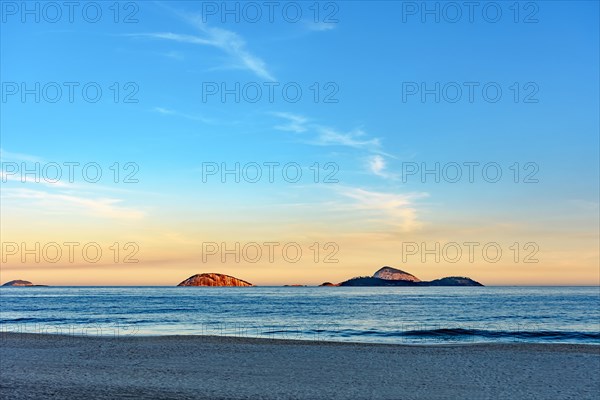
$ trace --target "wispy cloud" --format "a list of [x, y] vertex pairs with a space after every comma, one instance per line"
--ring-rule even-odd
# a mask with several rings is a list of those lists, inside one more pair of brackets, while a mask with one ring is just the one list
[[[12, 162], [19, 163], [18, 170], [11, 174], [4, 164], [0, 176], [2, 187], [0, 198], [3, 202], [3, 212], [9, 213], [12, 207], [30, 210], [39, 210], [43, 212], [58, 213], [70, 215], [74, 212], [82, 212], [89, 215], [112, 218], [138, 219], [144, 217], [144, 212], [133, 208], [124, 206], [124, 199], [109, 197], [102, 193], [109, 191], [124, 191], [96, 184], [83, 184], [67, 181], [65, 174], [61, 174], [63, 178], [58, 180], [46, 178], [41, 172], [31, 173], [34, 169], [33, 164], [44, 165], [48, 162], [41, 157], [27, 154], [9, 152], [2, 149], [0, 154], [3, 163]], [[21, 172], [25, 168], [30, 172], [26, 174]], [[55, 163], [60, 168], [61, 163]]]
[[378, 151], [381, 145], [379, 138], [369, 138], [363, 130], [357, 129], [347, 132], [341, 132], [329, 127], [318, 127], [317, 129], [318, 135], [313, 143], [317, 145], [329, 146], [333, 145], [344, 146], [361, 149], [366, 149], [372, 151]]
[[342, 132], [334, 128], [314, 123], [310, 123], [310, 119], [304, 116], [296, 114], [284, 112], [271, 113], [287, 122], [286, 123], [275, 125], [274, 128], [281, 131], [290, 131], [298, 133], [308, 132], [312, 132], [313, 136], [306, 140], [307, 143], [322, 146], [341, 146], [367, 150], [379, 153], [381, 144], [379, 138], [374, 138], [370, 137], [361, 129], [357, 129], [347, 132]]
[[[0, 181], [4, 184], [10, 182], [19, 182], [25, 184], [38, 184], [51, 187], [67, 187], [72, 186], [70, 183], [41, 176], [41, 164], [47, 163], [43, 158], [33, 155], [21, 153], [15, 153], [0, 149], [0, 160], [3, 164], [0, 174]], [[29, 171], [26, 173], [22, 172], [25, 170]]]
[[275, 129], [283, 131], [288, 131], [298, 133], [302, 133], [308, 130], [307, 123], [310, 121], [306, 117], [299, 115], [290, 113], [280, 112], [275, 112], [271, 114], [274, 115], [287, 121], [283, 124], [275, 125]]
[[119, 205], [123, 202], [121, 199], [107, 198], [95, 198], [71, 194], [69, 192], [61, 191], [53, 193], [47, 191], [22, 188], [4, 188], [2, 194], [2, 198], [6, 200], [15, 199], [19, 200], [19, 207], [28, 207], [41, 208], [45, 211], [52, 212], [61, 212], [69, 215], [76, 211], [80, 211], [93, 216], [124, 219], [140, 219], [145, 215], [142, 211], [126, 207]]
[[58, 180], [53, 180], [46, 178], [41, 177], [37, 174], [24, 174], [20, 172], [16, 173], [7, 173], [1, 170], [0, 175], [0, 180], [2, 183], [13, 182], [17, 182], [31, 184], [38, 184], [51, 187], [59, 187], [66, 188], [72, 185], [67, 182], [65, 182]]
[[399, 194], [371, 191], [360, 188], [345, 188], [340, 191], [342, 195], [352, 199], [355, 201], [353, 208], [359, 210], [375, 212], [377, 220], [401, 229], [404, 231], [411, 231], [419, 228], [421, 224], [418, 219], [417, 210], [415, 204], [415, 200], [422, 198], [427, 197], [428, 193], [417, 193]]
[[370, 156], [367, 161], [369, 171], [373, 174], [383, 178], [390, 179], [398, 179], [398, 175], [388, 172], [387, 167], [387, 161], [382, 155], [376, 154], [377, 155]]
[[386, 171], [386, 158], [395, 158], [395, 157], [383, 151], [380, 138], [370, 136], [362, 128], [357, 128], [350, 131], [341, 131], [335, 128], [315, 123], [312, 123], [310, 119], [302, 115], [285, 112], [276, 112], [271, 114], [285, 121], [274, 126], [274, 129], [281, 131], [299, 133], [308, 133], [304, 139], [305, 143], [317, 146], [334, 146], [347, 147], [364, 151], [369, 154], [367, 170], [377, 176], [388, 179], [392, 179], [396, 176]]
[[314, 22], [314, 20], [310, 20], [312, 21], [304, 21], [304, 25], [308, 30], [318, 32], [329, 31], [334, 29], [337, 25], [337, 23], [327, 22]]
[[386, 167], [385, 160], [379, 155], [374, 155], [376, 156], [372, 156], [369, 160], [369, 167], [372, 172], [376, 175], [378, 175], [382, 176]]
[[155, 107], [151, 110], [162, 115], [175, 116], [195, 121], [199, 121], [207, 124], [211, 124], [215, 123], [213, 120], [200, 116], [183, 113], [174, 110], [161, 107]]
[[245, 41], [240, 35], [235, 32], [220, 28], [208, 26], [206, 23], [201, 22], [201, 18], [187, 18], [188, 22], [192, 23], [204, 36], [200, 36], [168, 32], [129, 34], [126, 36], [135, 37], [143, 37], [155, 39], [166, 40], [196, 45], [213, 47], [221, 50], [231, 56], [237, 64], [246, 69], [251, 71], [261, 78], [271, 81], [275, 80], [274, 76], [270, 73], [264, 61], [247, 50]]

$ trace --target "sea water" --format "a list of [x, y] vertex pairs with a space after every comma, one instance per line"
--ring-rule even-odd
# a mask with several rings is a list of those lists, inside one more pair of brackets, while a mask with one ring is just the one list
[[119, 337], [150, 335], [208, 335], [320, 341], [340, 341], [413, 344], [497, 342], [543, 342], [600, 344], [600, 287], [20, 287], [0, 288], [0, 331]]

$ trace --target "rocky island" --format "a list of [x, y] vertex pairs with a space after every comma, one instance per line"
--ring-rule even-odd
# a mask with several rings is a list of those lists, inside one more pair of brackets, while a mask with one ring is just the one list
[[[325, 282], [318, 286], [325, 287], [333, 287], [344, 286], [348, 287], [357, 286], [443, 286], [483, 286], [482, 284], [467, 277], [446, 277], [429, 281], [422, 281], [417, 277], [407, 272], [394, 268], [385, 265], [371, 276], [355, 277], [339, 283]], [[244, 287], [255, 286], [251, 283], [228, 275], [217, 273], [202, 273], [191, 276], [176, 286]], [[303, 287], [308, 286], [301, 284], [288, 284], [283, 287]]]
[[466, 277], [447, 277], [430, 281], [422, 281], [410, 273], [387, 266], [379, 270], [372, 276], [360, 277], [356, 277], [340, 283], [339, 286], [485, 286], [478, 282]]
[[14, 280], [7, 282], [2, 285], [4, 287], [43, 287], [47, 285], [35, 285], [31, 282], [23, 280]]
[[386, 266], [385, 266], [380, 269], [374, 273], [373, 278], [388, 280], [398, 280], [414, 282], [421, 282], [421, 280], [415, 276], [409, 273], [405, 272], [401, 270]]
[[203, 273], [201, 274], [197, 274], [192, 276], [178, 284], [177, 286], [209, 286], [216, 287], [242, 287], [255, 286], [250, 283], [231, 276], [217, 273]]

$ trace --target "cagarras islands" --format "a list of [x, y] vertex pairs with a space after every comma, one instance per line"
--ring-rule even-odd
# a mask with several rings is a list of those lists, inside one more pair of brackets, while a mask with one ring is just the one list
[[[375, 272], [373, 276], [356, 277], [336, 284], [327, 281], [319, 286], [485, 286], [467, 277], [446, 277], [429, 281], [422, 281], [415, 276], [407, 272], [387, 266], [385, 266]], [[227, 275], [216, 273], [204, 273], [194, 275], [178, 284], [177, 286], [207, 286], [230, 287], [248, 287], [254, 285], [246, 281]], [[304, 286], [302, 285], [285, 285], [288, 286]]]

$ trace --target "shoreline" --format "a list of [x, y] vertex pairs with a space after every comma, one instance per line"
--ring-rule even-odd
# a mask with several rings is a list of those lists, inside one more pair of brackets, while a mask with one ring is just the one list
[[358, 341], [344, 341], [313, 339], [295, 339], [224, 335], [178, 334], [143, 334], [137, 333], [130, 335], [113, 335], [109, 334], [99, 335], [94, 335], [54, 333], [0, 331], [0, 346], [5, 336], [13, 340], [21, 336], [29, 340], [34, 340], [38, 337], [41, 341], [55, 338], [59, 340], [82, 339], [116, 341], [127, 340], [159, 339], [164, 340], [202, 340], [208, 342], [227, 342], [244, 344], [303, 345], [329, 345], [333, 346], [342, 345], [352, 346], [359, 345], [380, 347], [384, 346], [393, 347], [436, 347], [445, 346], [452, 347], [456, 346], [463, 347], [477, 346], [486, 347], [516, 347], [525, 346], [530, 347], [541, 346], [575, 348], [581, 348], [600, 349], [600, 343], [543, 342], [521, 341], [516, 340], [511, 342], [469, 341], [460, 342], [451, 340], [426, 343], [415, 343], [411, 342], [393, 343]]
[[105, 337], [2, 332], [0, 336], [0, 397], [14, 399], [45, 398], [66, 399], [71, 398], [108, 399], [127, 397], [149, 399], [244, 399], [251, 398], [274, 399], [441, 399], [458, 398], [497, 399], [595, 399], [600, 380], [596, 373], [600, 366], [600, 346], [592, 344], [530, 343], [400, 344], [315, 341], [239, 337], [186, 335]]

